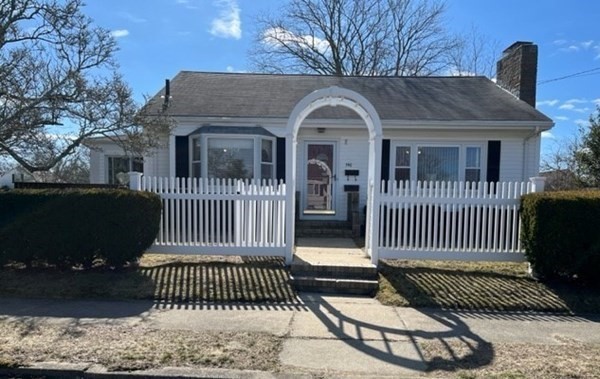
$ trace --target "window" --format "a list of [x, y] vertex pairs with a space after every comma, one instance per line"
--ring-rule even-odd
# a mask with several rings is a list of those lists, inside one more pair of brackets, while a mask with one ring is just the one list
[[467, 147], [466, 150], [465, 178], [465, 181], [470, 182], [479, 182], [481, 179], [481, 147]]
[[397, 181], [403, 181], [410, 180], [411, 152], [410, 146], [396, 146], [395, 168], [394, 179]]
[[225, 178], [248, 179], [254, 177], [254, 141], [251, 139], [229, 138], [208, 138], [207, 149], [208, 158], [207, 163], [207, 173], [209, 178]]
[[143, 172], [143, 159], [139, 157], [133, 158], [133, 162], [129, 157], [124, 157], [120, 156], [118, 157], [107, 157], [108, 175], [108, 184], [127, 184], [129, 181], [129, 177], [128, 172], [132, 171], [139, 172]]
[[269, 139], [261, 139], [261, 179], [272, 179], [274, 170], [273, 169], [273, 162], [274, 164], [273, 155], [273, 140]]
[[401, 141], [391, 149], [391, 157], [390, 177], [397, 181], [415, 180], [422, 181], [457, 181], [478, 182], [485, 178], [485, 167], [481, 165], [485, 158], [484, 144], [472, 144], [440, 145]]
[[459, 147], [418, 147], [417, 180], [422, 181], [459, 181]]
[[201, 141], [200, 137], [192, 138], [191, 149], [192, 152], [191, 157], [191, 177], [196, 178], [201, 177]]
[[275, 138], [268, 138], [261, 136], [218, 134], [204, 134], [200, 135], [190, 136], [189, 167], [191, 177], [198, 177], [232, 179], [273, 179], [275, 172]]

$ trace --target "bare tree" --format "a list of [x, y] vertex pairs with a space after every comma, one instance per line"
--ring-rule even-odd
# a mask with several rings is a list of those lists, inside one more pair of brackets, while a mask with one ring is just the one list
[[29, 171], [46, 171], [71, 154], [88, 138], [98, 136], [138, 135], [141, 131], [140, 125], [149, 124], [148, 131], [154, 127], [167, 132], [170, 126], [160, 114], [139, 113], [139, 108], [133, 99], [131, 90], [116, 72], [117, 67], [113, 59], [116, 48], [115, 41], [107, 30], [94, 26], [91, 20], [82, 13], [82, 0], [11, 0], [0, 3], [0, 155], [9, 156]]
[[451, 74], [458, 76], [470, 76], [483, 75], [491, 78], [495, 76], [496, 64], [499, 53], [499, 45], [497, 41], [484, 35], [473, 25], [470, 30], [462, 35], [456, 47], [449, 54], [451, 66]]
[[260, 28], [250, 55], [250, 59], [255, 69], [262, 72], [309, 73], [336, 75], [371, 75], [396, 76], [428, 75], [443, 72], [451, 65], [450, 53], [460, 45], [460, 40], [448, 32], [444, 25], [445, 3], [435, 0], [291, 0], [278, 15], [268, 16], [259, 19]]

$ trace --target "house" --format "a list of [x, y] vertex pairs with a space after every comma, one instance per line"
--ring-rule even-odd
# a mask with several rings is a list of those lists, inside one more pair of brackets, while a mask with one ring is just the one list
[[36, 181], [36, 177], [31, 173], [25, 169], [19, 166], [17, 166], [0, 175], [0, 188], [14, 188], [14, 182]]
[[[287, 216], [287, 226], [295, 220], [348, 220], [348, 193], [358, 193], [359, 210], [371, 204], [381, 180], [411, 181], [488, 182], [526, 181], [539, 173], [541, 133], [553, 127], [553, 121], [535, 109], [537, 62], [537, 46], [528, 42], [517, 42], [505, 50], [498, 64], [497, 83], [483, 77], [348, 77], [235, 73], [179, 72], [154, 98], [157, 107], [164, 106], [177, 124], [171, 135], [165, 137], [165, 147], [143, 157], [127, 157], [117, 145], [106, 139], [92, 140], [90, 183], [113, 183], [121, 172], [140, 171], [147, 176], [170, 177], [235, 178], [283, 180], [288, 187], [287, 199], [298, 203], [297, 214]], [[367, 228], [371, 219], [377, 215], [367, 214]]]

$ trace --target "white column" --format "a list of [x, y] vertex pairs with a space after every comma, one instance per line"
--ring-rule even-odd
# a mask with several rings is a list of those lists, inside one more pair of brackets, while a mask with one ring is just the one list
[[290, 265], [293, 260], [293, 253], [295, 242], [295, 204], [296, 182], [296, 156], [297, 142], [293, 131], [286, 135], [286, 186], [285, 219], [286, 235], [285, 242], [286, 246], [285, 251], [285, 261], [286, 265]]
[[129, 188], [132, 190], [141, 191], [142, 187], [142, 182], [141, 184], [143, 174], [139, 172], [129, 172]]
[[544, 177], [531, 177], [529, 179], [532, 184], [532, 192], [544, 192], [546, 178]]

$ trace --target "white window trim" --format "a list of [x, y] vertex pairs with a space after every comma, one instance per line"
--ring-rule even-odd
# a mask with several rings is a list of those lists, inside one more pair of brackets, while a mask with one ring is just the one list
[[252, 134], [233, 134], [211, 133], [203, 133], [201, 134], [193, 135], [189, 137], [188, 146], [188, 158], [189, 156], [188, 173], [189, 177], [192, 177], [193, 149], [193, 143], [194, 139], [200, 139], [201, 145], [200, 149], [201, 153], [200, 161], [201, 165], [201, 177], [206, 177], [208, 170], [208, 139], [212, 138], [221, 139], [244, 139], [253, 141], [254, 156], [253, 163], [253, 179], [257, 180], [261, 180], [262, 150], [262, 140], [264, 139], [271, 140], [273, 148], [272, 155], [272, 178], [274, 181], [276, 177], [277, 149], [276, 137], [272, 137]]
[[396, 147], [410, 147], [411, 162], [410, 160], [410, 181], [417, 181], [418, 148], [423, 147], [459, 147], [459, 152], [458, 181], [465, 181], [466, 159], [466, 147], [477, 147], [481, 149], [480, 164], [480, 182], [485, 182], [487, 175], [487, 142], [481, 141], [451, 141], [441, 142], [406, 140], [391, 140], [389, 174], [390, 180], [395, 180]]

